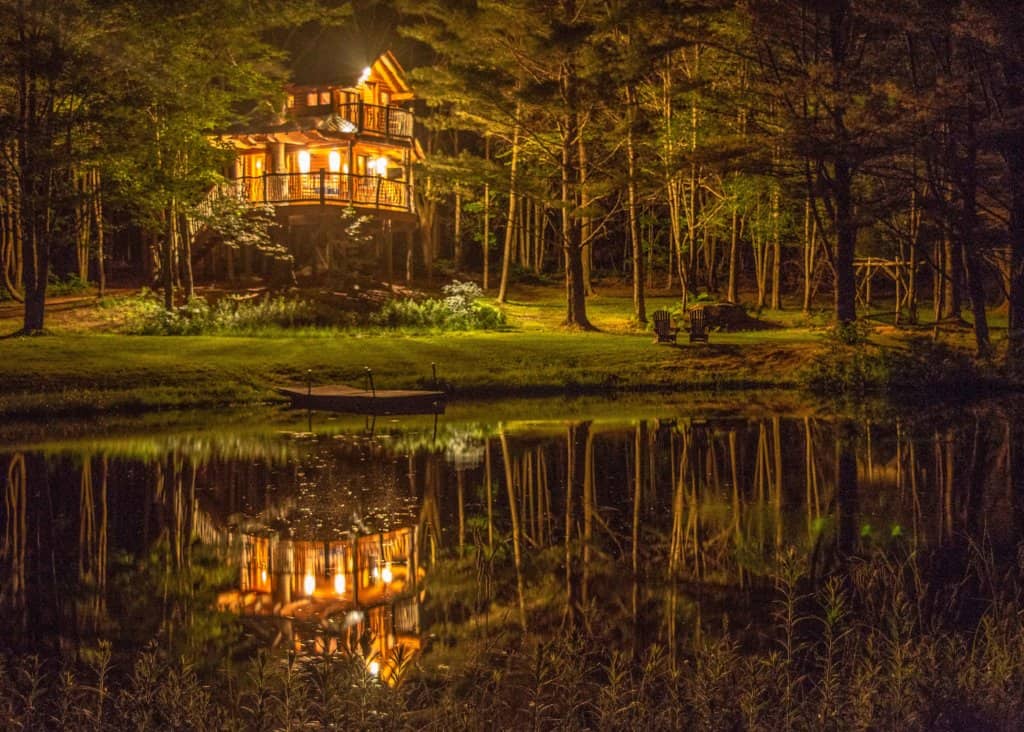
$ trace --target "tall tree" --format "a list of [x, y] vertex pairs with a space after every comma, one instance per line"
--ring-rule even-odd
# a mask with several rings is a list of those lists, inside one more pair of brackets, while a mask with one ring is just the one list
[[[77, 199], [75, 183], [76, 169], [88, 159], [91, 150], [84, 142], [97, 83], [86, 71], [101, 68], [99, 53], [109, 30], [106, 17], [88, 1], [54, 2], [47, 0], [5, 0], [0, 3], [0, 149], [5, 202], [5, 277], [20, 280], [24, 304], [23, 333], [39, 333], [44, 327], [46, 290], [54, 251], [72, 242]], [[19, 276], [11, 278], [12, 248], [18, 246]]]

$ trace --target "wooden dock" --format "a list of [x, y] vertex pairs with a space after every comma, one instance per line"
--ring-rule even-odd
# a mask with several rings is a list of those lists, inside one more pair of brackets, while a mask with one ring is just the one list
[[325, 385], [312, 387], [302, 386], [279, 387], [276, 391], [291, 398], [293, 408], [315, 409], [360, 414], [382, 415], [393, 414], [444, 414], [447, 395], [441, 391], [411, 390], [373, 390], [359, 389], [345, 385]]

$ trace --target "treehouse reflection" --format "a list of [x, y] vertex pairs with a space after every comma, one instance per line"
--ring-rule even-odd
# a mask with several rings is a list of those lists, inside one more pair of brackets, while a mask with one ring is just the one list
[[279, 619], [277, 642], [285, 642], [297, 651], [356, 653], [366, 660], [368, 670], [386, 681], [420, 648], [417, 587], [420, 577], [415, 558], [415, 534], [412, 528], [400, 529], [336, 541], [290, 540], [274, 535], [243, 534], [240, 543], [240, 581], [238, 589], [220, 595], [219, 607], [247, 616]]

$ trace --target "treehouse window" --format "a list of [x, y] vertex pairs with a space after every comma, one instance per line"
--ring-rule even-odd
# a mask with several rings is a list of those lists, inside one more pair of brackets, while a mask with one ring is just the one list
[[294, 95], [288, 94], [286, 101], [287, 108], [292, 109], [295, 105], [295, 99]]
[[312, 107], [317, 105], [318, 98], [318, 94], [315, 90], [310, 92], [306, 96], [306, 106]]
[[321, 91], [319, 94], [319, 103], [321, 106], [330, 105], [330, 91]]

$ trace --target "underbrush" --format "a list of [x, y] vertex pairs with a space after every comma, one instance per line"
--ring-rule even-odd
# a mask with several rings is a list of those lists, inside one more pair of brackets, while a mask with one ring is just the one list
[[124, 315], [126, 333], [139, 335], [278, 335], [285, 331], [290, 335], [335, 334], [340, 331], [357, 328], [364, 330], [448, 331], [491, 330], [503, 327], [507, 321], [500, 310], [479, 301], [483, 294], [475, 283], [455, 281], [443, 288], [444, 298], [407, 298], [387, 300], [376, 312], [364, 314], [337, 308], [329, 308], [323, 303], [269, 296], [258, 299], [225, 297], [212, 306], [199, 296], [168, 311], [156, 294], [144, 290], [138, 297], [118, 301]]
[[47, 297], [54, 297], [74, 295], [84, 293], [90, 290], [92, 286], [88, 281], [81, 278], [76, 274], [70, 274], [63, 279], [52, 273], [49, 278], [46, 290]]
[[697, 635], [683, 628], [678, 645], [632, 643], [629, 622], [601, 631], [608, 608], [584, 607], [575, 620], [523, 635], [504, 625], [466, 642], [458, 664], [438, 665], [433, 672], [410, 673], [408, 658], [395, 663], [397, 684], [388, 687], [367, 671], [366, 660], [353, 653], [306, 656], [264, 654], [202, 674], [186, 662], [169, 658], [153, 645], [119, 666], [104, 645], [62, 665], [48, 665], [31, 656], [8, 658], [0, 674], [0, 716], [11, 729], [225, 729], [368, 728], [448, 730], [505, 729], [699, 730], [856, 729], [1016, 729], [1024, 711], [1024, 618], [1019, 610], [1022, 587], [1020, 562], [1006, 570], [978, 549], [938, 580], [929, 562], [943, 562], [942, 557], [876, 555], [850, 559], [813, 585], [792, 554], [776, 572], [755, 643], [749, 640], [750, 631], [709, 626]]
[[940, 390], [971, 388], [978, 385], [983, 376], [973, 358], [964, 351], [924, 338], [909, 339], [902, 347], [880, 347], [869, 342], [866, 336], [852, 331], [832, 334], [828, 341], [828, 349], [805, 368], [800, 375], [802, 383], [814, 393], [833, 396], [879, 392], [897, 396], [930, 393]]
[[482, 291], [475, 283], [454, 281], [443, 288], [444, 299], [429, 298], [421, 300], [407, 299], [394, 299], [387, 302], [371, 319], [371, 324], [387, 328], [430, 329], [446, 331], [493, 330], [505, 325], [505, 315], [499, 310], [478, 300], [484, 295]]
[[149, 335], [255, 334], [268, 330], [312, 326], [317, 323], [315, 309], [305, 301], [287, 299], [283, 297], [248, 300], [224, 298], [211, 307], [203, 298], [194, 298], [181, 306], [168, 311], [153, 293], [143, 292], [140, 296], [124, 303], [126, 310], [126, 331], [131, 334]]

